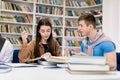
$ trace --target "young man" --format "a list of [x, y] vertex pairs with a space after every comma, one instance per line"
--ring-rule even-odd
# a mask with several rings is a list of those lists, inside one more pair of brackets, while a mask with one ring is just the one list
[[13, 56], [13, 45], [7, 40], [0, 36], [0, 62], [8, 62], [6, 63], [11, 62], [12, 62]]
[[110, 70], [116, 70], [116, 54], [115, 49], [116, 51], [115, 46], [115, 45], [107, 36], [106, 37], [104, 33], [98, 32], [97, 32], [96, 28], [96, 24], [95, 17], [92, 15], [88, 13], [86, 13], [82, 15], [78, 18], [78, 30], [82, 36], [86, 36], [86, 40], [83, 40], [82, 44], [81, 45], [81, 52], [79, 53], [73, 52], [74, 55], [87, 56], [85, 55], [94, 56], [105, 56], [107, 61], [107, 63], [110, 67]]

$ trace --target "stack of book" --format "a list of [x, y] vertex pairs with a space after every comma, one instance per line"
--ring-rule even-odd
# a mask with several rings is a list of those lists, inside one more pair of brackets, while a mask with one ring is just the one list
[[[82, 72], [89, 73], [96, 73], [94, 74], [99, 73], [107, 73], [111, 70], [109, 70], [109, 66], [106, 62], [106, 58], [101, 56], [75, 56], [67, 57], [63, 56], [65, 57], [61, 56], [56, 56], [58, 57], [54, 56], [51, 56], [51, 57], [44, 59], [49, 62], [53, 62], [58, 64], [63, 63], [68, 64], [68, 67], [67, 65], [66, 70], [70, 73], [82, 73], [80, 72], [84, 73]], [[38, 60], [42, 57], [34, 59], [31, 61]]]
[[93, 72], [102, 73], [100, 72], [104, 73], [109, 71], [109, 65], [106, 64], [106, 60], [105, 57], [95, 56], [73, 56], [71, 57], [70, 58], [70, 62], [69, 60], [68, 66], [66, 70], [71, 73], [75, 73], [86, 72]]

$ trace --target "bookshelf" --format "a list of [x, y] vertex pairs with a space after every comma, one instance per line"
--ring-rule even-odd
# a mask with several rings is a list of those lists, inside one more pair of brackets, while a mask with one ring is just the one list
[[34, 2], [32, 0], [28, 2], [29, 1], [17, 0], [1, 0], [1, 8], [0, 13], [1, 11], [0, 24], [1, 24], [0, 27], [0, 34], [7, 39], [12, 43], [15, 49], [18, 48], [20, 48], [21, 44], [20, 35], [21, 37], [21, 32], [24, 30], [30, 34], [28, 35], [32, 38], [33, 29], [32, 28], [34, 27], [33, 22], [33, 15], [34, 17], [33, 13], [34, 14], [33, 10], [34, 12], [33, 6], [34, 8]]
[[[77, 19], [79, 15], [85, 12], [88, 12], [94, 14], [98, 23], [96, 23], [98, 30], [101, 30], [102, 28], [102, 5], [101, 0], [1, 0], [1, 7], [0, 11], [1, 15], [0, 24], [0, 34], [4, 37], [10, 40], [12, 44], [13, 44], [15, 48], [20, 48], [21, 44], [21, 42], [19, 38], [21, 36], [21, 32], [24, 30], [25, 30], [29, 33], [29, 37], [32, 39], [34, 39], [36, 35], [35, 36], [35, 32], [38, 21], [39, 20], [44, 17], [50, 17], [52, 21], [53, 29], [52, 31], [53, 33], [54, 38], [56, 38], [60, 44], [62, 53], [66, 52], [67, 51], [69, 52], [70, 49], [80, 49], [80, 46], [79, 48], [82, 39], [85, 39], [78, 34], [77, 31]], [[89, 5], [87, 4], [88, 2], [89, 4]], [[99, 3], [96, 2], [98, 1]]]

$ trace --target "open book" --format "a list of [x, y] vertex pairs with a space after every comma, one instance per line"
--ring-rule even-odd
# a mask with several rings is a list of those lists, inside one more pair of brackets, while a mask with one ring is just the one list
[[[106, 60], [105, 57], [95, 56], [73, 56], [69, 57], [61, 56], [50, 56], [52, 57], [44, 58], [46, 61], [52, 62], [65, 63], [73, 63], [77, 64], [81, 63], [86, 64], [100, 64], [105, 65], [106, 64]], [[42, 57], [38, 57], [38, 58], [31, 59], [26, 61], [27, 62], [38, 60], [43, 59]]]
[[57, 56], [59, 57], [55, 56], [51, 56], [51, 57], [45, 59], [48, 61], [61, 63], [67, 63], [71, 60], [70, 59], [69, 57]]
[[[57, 56], [52, 56], [48, 58], [45, 58], [45, 60], [51, 62], [63, 63], [67, 63], [71, 60], [70, 59], [69, 57]], [[27, 62], [39, 60], [44, 58], [40, 57], [39, 57], [37, 58], [32, 59], [25, 61]]]

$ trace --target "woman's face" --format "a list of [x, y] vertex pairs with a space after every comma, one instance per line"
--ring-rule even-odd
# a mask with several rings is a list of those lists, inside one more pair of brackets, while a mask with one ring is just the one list
[[40, 28], [39, 32], [42, 38], [42, 40], [48, 41], [47, 40], [49, 37], [51, 33], [51, 27], [49, 26], [42, 25]]

